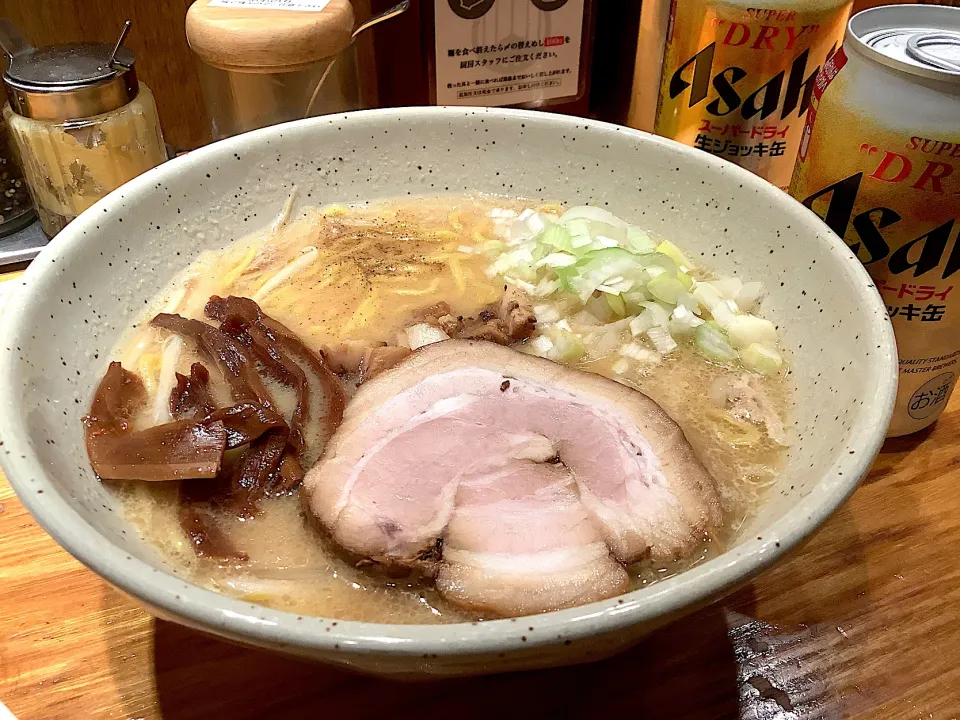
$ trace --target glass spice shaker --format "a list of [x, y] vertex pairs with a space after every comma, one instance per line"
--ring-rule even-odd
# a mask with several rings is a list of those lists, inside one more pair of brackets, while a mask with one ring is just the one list
[[3, 118], [0, 115], [0, 239], [24, 228], [34, 220], [35, 214], [29, 192], [21, 170], [15, 146], [11, 141]]
[[164, 161], [167, 157], [154, 99], [149, 89], [137, 81], [133, 53], [122, 46], [131, 25], [128, 20], [116, 44], [84, 43], [36, 48], [30, 45], [9, 21], [0, 19], [0, 45], [9, 57], [9, 66], [3, 77], [9, 102], [2, 110], [12, 141], [16, 146], [44, 233], [51, 237], [83, 211], [121, 185]]

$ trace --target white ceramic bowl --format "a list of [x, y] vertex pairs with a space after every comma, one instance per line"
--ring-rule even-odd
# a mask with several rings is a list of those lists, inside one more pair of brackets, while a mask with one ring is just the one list
[[[895, 344], [884, 307], [861, 263], [814, 215], [774, 187], [723, 160], [644, 133], [590, 121], [533, 112], [450, 108], [409, 108], [324, 117], [269, 128], [205, 147], [147, 173], [98, 203], [61, 232], [27, 271], [21, 289], [7, 302], [0, 343], [0, 462], [21, 499], [46, 530], [75, 557], [163, 617], [228, 638], [386, 675], [467, 674], [573, 663], [608, 655], [634, 643], [650, 630], [746, 582], [808, 536], [850, 495], [878, 452], [891, 412], [897, 372]], [[723, 555], [681, 575], [612, 600], [524, 619], [440, 626], [410, 626], [347, 622], [278, 612], [198, 588], [178, 578], [124, 520], [114, 499], [96, 480], [86, 459], [80, 422], [118, 336], [139, 315], [146, 302], [203, 249], [217, 248], [271, 221], [296, 182], [302, 203], [314, 205], [420, 194], [486, 192], [598, 205], [675, 240], [717, 270], [764, 281], [770, 292], [762, 311], [779, 324], [785, 344], [793, 350], [796, 426], [787, 468], [735, 545]]]

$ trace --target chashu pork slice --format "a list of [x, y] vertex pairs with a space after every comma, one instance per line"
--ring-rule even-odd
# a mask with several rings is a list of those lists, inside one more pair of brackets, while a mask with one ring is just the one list
[[394, 368], [365, 383], [346, 409], [343, 422], [303, 484], [309, 507], [338, 544], [350, 553], [402, 565], [415, 563], [441, 546], [436, 586], [446, 598], [461, 606], [507, 616], [562, 608], [609, 597], [628, 589], [626, 564], [648, 556], [667, 561], [695, 548], [719, 523], [719, 503], [713, 480], [697, 459], [679, 427], [648, 397], [613, 381], [486, 342], [448, 340], [423, 348]]

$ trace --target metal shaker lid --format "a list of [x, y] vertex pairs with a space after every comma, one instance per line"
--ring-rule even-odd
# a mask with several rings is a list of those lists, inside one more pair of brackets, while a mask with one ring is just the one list
[[18, 115], [46, 121], [65, 121], [89, 117], [109, 112], [125, 105], [137, 96], [138, 84], [134, 67], [135, 55], [122, 45], [132, 25], [128, 20], [115, 45], [99, 43], [79, 43], [35, 48], [28, 43], [13, 24], [0, 18], [0, 45], [9, 58], [9, 66], [3, 77], [11, 107]]

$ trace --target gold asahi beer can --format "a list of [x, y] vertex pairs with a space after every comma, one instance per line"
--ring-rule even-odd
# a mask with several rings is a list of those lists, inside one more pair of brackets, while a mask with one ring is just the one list
[[815, 79], [823, 62], [839, 47], [853, 0], [770, 0], [761, 4], [736, 0], [671, 0], [670, 15], [654, 132], [724, 158], [754, 172], [786, 191], [790, 180]]
[[960, 9], [927, 5], [896, 5], [868, 9], [851, 18], [842, 48], [827, 63], [817, 82], [789, 192], [819, 215], [843, 239], [867, 267], [885, 301], [896, 334], [900, 360], [899, 391], [889, 436], [913, 433], [933, 423], [945, 407], [960, 370], [960, 282], [960, 54]]

